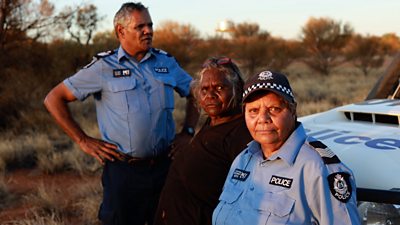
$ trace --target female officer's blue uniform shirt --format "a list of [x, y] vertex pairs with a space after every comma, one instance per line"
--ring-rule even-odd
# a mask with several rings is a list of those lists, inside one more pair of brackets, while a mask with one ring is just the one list
[[321, 143], [311, 138], [306, 136], [303, 126], [299, 123], [296, 129], [276, 153], [268, 159], [264, 159], [259, 142], [252, 141], [248, 146], [235, 160], [232, 165], [220, 197], [220, 202], [213, 214], [213, 224], [218, 225], [297, 224], [321, 224], [325, 225], [336, 224], [360, 224], [357, 208], [355, 188], [355, 182], [352, 172], [345, 165], [341, 163], [335, 155]]
[[175, 135], [175, 126], [172, 113], [174, 108], [174, 89], [178, 92], [181, 97], [189, 95], [191, 78], [178, 64], [174, 58], [161, 50], [151, 49], [139, 63], [134, 60], [120, 47], [117, 51], [112, 51], [98, 55], [92, 62], [74, 75], [64, 80], [64, 84], [70, 89], [76, 98], [82, 101], [92, 94], [95, 98], [98, 124], [103, 139], [117, 145], [119, 150], [136, 157], [153, 157], [163, 153], [171, 143]]

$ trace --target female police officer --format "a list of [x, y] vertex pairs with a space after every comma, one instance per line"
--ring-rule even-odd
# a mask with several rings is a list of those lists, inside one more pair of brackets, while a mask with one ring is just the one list
[[250, 224], [361, 224], [357, 211], [355, 181], [352, 173], [326, 146], [312, 138], [307, 136], [301, 123], [297, 121], [295, 100], [287, 78], [281, 74], [268, 71], [263, 71], [249, 79], [245, 85], [243, 97], [246, 124], [254, 140], [248, 146], [235, 160], [232, 165], [224, 186], [223, 192], [220, 197], [220, 202], [213, 214], [213, 225], [231, 224], [239, 225]]

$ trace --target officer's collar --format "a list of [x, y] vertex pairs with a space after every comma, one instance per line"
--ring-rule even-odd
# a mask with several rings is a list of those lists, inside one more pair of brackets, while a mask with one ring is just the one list
[[[121, 47], [123, 46], [119, 46], [118, 53], [117, 57], [119, 62], [124, 58], [128, 59], [133, 58]], [[153, 48], [151, 48], [142, 59], [139, 63], [144, 61], [151, 57], [153, 55], [155, 56]]]
[[282, 159], [292, 166], [298, 154], [298, 153], [306, 139], [306, 134], [304, 129], [301, 123], [300, 122], [296, 122], [296, 128], [281, 147], [278, 152], [271, 157], [271, 160], [278, 157]]

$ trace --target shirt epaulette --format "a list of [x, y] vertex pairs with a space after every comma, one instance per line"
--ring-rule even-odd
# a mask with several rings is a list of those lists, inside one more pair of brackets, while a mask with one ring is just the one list
[[311, 141], [307, 143], [315, 150], [319, 153], [325, 164], [331, 164], [338, 163], [342, 162], [340, 160], [331, 149], [329, 149], [326, 145], [319, 141]]
[[98, 58], [97, 59], [106, 57], [111, 55], [115, 53], [115, 51], [113, 50], [108, 50], [110, 51], [101, 52], [95, 55], [94, 58]]
[[116, 52], [113, 50], [108, 50], [110, 51], [101, 52], [97, 54], [94, 56], [93, 57], [92, 61], [87, 65], [82, 68], [86, 69], [88, 68], [92, 65], [98, 60], [114, 54]]
[[165, 55], [169, 57], [172, 57], [172, 55], [165, 51], [160, 49], [154, 48], [153, 47], [153, 51], [157, 53]]

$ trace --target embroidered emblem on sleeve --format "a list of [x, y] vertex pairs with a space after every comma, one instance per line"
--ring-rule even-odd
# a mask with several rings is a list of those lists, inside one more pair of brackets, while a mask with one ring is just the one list
[[351, 184], [349, 180], [350, 175], [348, 173], [340, 172], [336, 172], [338, 173], [333, 173], [328, 176], [328, 180], [331, 194], [338, 200], [344, 203], [347, 203], [351, 197], [352, 193], [352, 189]]

